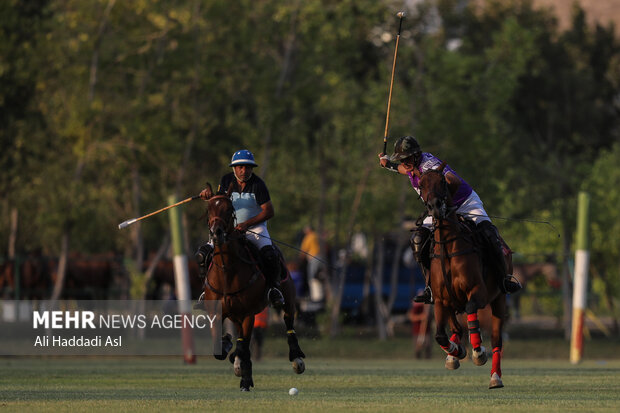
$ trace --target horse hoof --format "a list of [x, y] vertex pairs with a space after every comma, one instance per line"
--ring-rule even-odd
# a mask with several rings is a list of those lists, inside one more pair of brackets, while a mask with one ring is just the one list
[[504, 387], [503, 383], [500, 377], [497, 373], [493, 373], [490, 380], [489, 389], [502, 388]]
[[240, 377], [242, 376], [241, 361], [242, 360], [238, 357], [235, 357], [234, 363], [234, 372], [235, 376]]
[[292, 363], [293, 370], [298, 374], [302, 374], [305, 370], [305, 362], [300, 358], [296, 358]]
[[446, 358], [445, 365], [446, 369], [452, 370], [456, 370], [460, 367], [460, 363], [458, 358], [450, 355], [449, 354]]
[[240, 391], [245, 392], [249, 392], [251, 387], [254, 387], [254, 384], [252, 378], [244, 377], [246, 378], [242, 378], [240, 382]]
[[472, 359], [473, 363], [477, 366], [481, 366], [485, 364], [486, 364], [487, 360], [488, 360], [485, 348], [482, 345], [479, 350], [480, 351], [475, 351], [475, 349], [472, 353]]

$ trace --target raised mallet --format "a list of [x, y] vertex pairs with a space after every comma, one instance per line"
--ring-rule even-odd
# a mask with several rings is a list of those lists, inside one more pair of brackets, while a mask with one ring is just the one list
[[384, 141], [383, 152], [385, 154], [387, 150], [387, 142], [389, 127], [389, 121], [391, 102], [395, 71], [396, 62], [397, 58], [397, 54], [400, 36], [402, 25], [403, 18], [405, 17], [405, 12], [401, 11], [396, 15], [399, 19], [399, 26], [397, 35], [392, 68], [390, 85], [388, 99], [386, 117], [384, 137]]
[[200, 198], [200, 195], [196, 195], [171, 205], [165, 207], [159, 210], [150, 213], [141, 217], [127, 220], [118, 225], [119, 230], [124, 228], [139, 221], [157, 214], [169, 209]]

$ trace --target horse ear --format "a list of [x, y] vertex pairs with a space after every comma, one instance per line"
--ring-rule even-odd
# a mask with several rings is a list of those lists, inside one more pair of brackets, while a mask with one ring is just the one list
[[446, 163], [447, 162], [443, 161], [442, 162], [437, 170], [440, 172], [444, 172], [443, 171], [446, 165]]
[[208, 182], [206, 182], [205, 189], [209, 189], [212, 193], [212, 185]]
[[233, 191], [234, 186], [234, 182], [231, 182], [227, 190], [226, 195], [226, 196], [230, 198]]

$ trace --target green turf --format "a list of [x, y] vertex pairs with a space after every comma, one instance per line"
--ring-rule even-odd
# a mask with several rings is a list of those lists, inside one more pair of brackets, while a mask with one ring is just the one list
[[[56, 358], [52, 359], [14, 358], [0, 359], [0, 410], [7, 411], [240, 411], [262, 412], [301, 411], [426, 411], [439, 408], [443, 412], [490, 411], [531, 412], [620, 412], [620, 361], [587, 361], [575, 366], [563, 360], [540, 360], [506, 359], [503, 365], [504, 389], [488, 390], [490, 364], [479, 368], [466, 361], [458, 371], [445, 371], [441, 357], [423, 361], [411, 359], [365, 359], [307, 358], [307, 373], [295, 375], [286, 359], [270, 357], [254, 364], [255, 387], [249, 394], [238, 391], [239, 379], [233, 375], [230, 362], [200, 358], [196, 365], [186, 366], [177, 358]], [[289, 387], [297, 387], [300, 391], [299, 396], [288, 396]]]

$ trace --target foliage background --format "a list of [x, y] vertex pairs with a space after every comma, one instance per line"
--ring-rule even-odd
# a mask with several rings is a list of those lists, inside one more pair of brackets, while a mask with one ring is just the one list
[[[395, 14], [404, 4], [394, 1], [333, 1], [219, 0], [149, 1], [7, 0], [0, 3], [0, 194], [0, 251], [8, 251], [11, 211], [18, 211], [17, 253], [39, 250], [50, 257], [73, 252], [92, 254], [112, 251], [140, 264], [147, 253], [157, 250], [168, 228], [164, 213], [126, 231], [117, 231], [117, 223], [163, 207], [169, 193], [181, 198], [198, 193], [206, 181], [217, 183], [234, 151], [243, 147], [253, 150], [260, 166], [256, 172], [268, 182], [277, 215], [269, 224], [272, 236], [293, 244], [306, 223], [315, 225], [334, 249], [345, 247], [352, 232], [379, 234], [398, 227], [403, 216], [417, 216], [422, 208], [406, 182], [379, 168], [376, 155], [380, 151], [397, 21]], [[414, 134], [425, 149], [448, 161], [477, 190], [508, 243], [526, 260], [541, 260], [541, 254], [556, 254], [563, 263], [572, 255], [577, 193], [583, 189], [592, 193], [592, 242], [594, 289], [612, 308], [620, 295], [620, 249], [618, 243], [620, 80], [620, 44], [613, 26], [589, 25], [584, 11], [575, 6], [569, 28], [561, 31], [552, 13], [534, 8], [530, 0], [485, 0], [479, 8], [454, 0], [411, 2], [401, 36], [390, 123], [390, 146], [398, 135]], [[184, 209], [188, 230], [186, 246], [189, 254], [207, 237], [200, 204], [192, 204]], [[551, 227], [518, 219], [546, 220], [559, 230], [560, 238]]]

